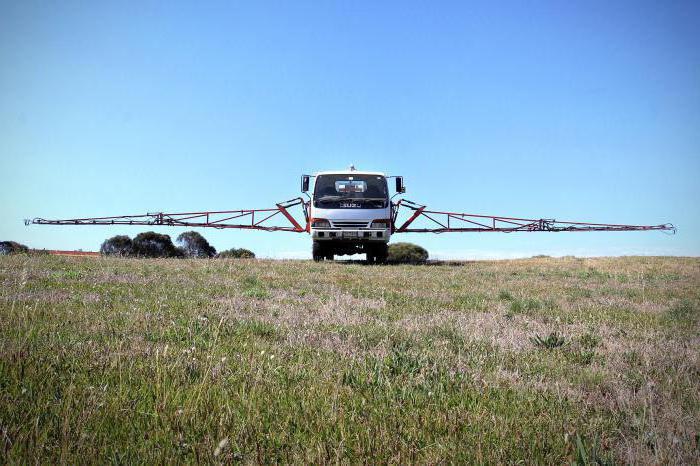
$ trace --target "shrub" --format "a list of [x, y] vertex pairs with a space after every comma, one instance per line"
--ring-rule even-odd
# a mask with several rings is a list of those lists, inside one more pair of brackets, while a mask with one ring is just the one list
[[388, 252], [388, 261], [392, 263], [424, 263], [429, 257], [428, 251], [420, 246], [410, 243], [399, 242], [401, 243], [394, 243], [389, 245]]
[[251, 251], [247, 249], [241, 248], [234, 248], [227, 250], [223, 251], [218, 254], [217, 257], [222, 258], [255, 258], [255, 254]]
[[181, 234], [177, 237], [176, 241], [180, 246], [185, 255], [189, 257], [205, 258], [214, 257], [216, 254], [216, 249], [210, 245], [206, 239], [199, 233], [195, 231], [188, 231]]
[[137, 234], [132, 243], [133, 245], [133, 255], [141, 257], [183, 257], [183, 252], [175, 247], [169, 235], [161, 234], [151, 231]]
[[29, 251], [28, 247], [22, 244], [18, 243], [14, 241], [0, 241], [0, 255], [5, 255], [17, 253], [26, 253]]
[[125, 235], [118, 235], [104, 241], [100, 248], [100, 253], [104, 255], [111, 255], [124, 257], [129, 256], [133, 253], [133, 243], [130, 237]]

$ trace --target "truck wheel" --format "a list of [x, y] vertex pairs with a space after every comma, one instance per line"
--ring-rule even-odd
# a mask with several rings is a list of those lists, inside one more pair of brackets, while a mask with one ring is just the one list
[[325, 252], [323, 246], [320, 242], [313, 242], [312, 247], [312, 256], [314, 261], [318, 262], [323, 260], [325, 255]]
[[375, 250], [374, 253], [376, 262], [380, 264], [384, 264], [387, 263], [388, 253], [388, 244], [384, 243], [378, 245]]

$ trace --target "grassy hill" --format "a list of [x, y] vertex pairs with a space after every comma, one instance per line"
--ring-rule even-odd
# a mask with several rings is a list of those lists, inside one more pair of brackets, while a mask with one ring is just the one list
[[529, 259], [436, 266], [365, 266], [357, 264], [239, 260], [139, 260], [18, 255], [0, 258], [0, 463], [109, 462], [354, 462], [433, 463], [441, 461], [553, 463], [607, 461], [650, 463], [700, 462], [700, 259], [674, 258]]

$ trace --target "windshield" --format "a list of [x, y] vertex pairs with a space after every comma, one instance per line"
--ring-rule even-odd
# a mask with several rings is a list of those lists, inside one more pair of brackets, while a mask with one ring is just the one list
[[315, 182], [314, 193], [314, 205], [323, 208], [384, 208], [388, 200], [388, 192], [386, 180], [382, 175], [333, 174], [331, 175], [318, 175]]

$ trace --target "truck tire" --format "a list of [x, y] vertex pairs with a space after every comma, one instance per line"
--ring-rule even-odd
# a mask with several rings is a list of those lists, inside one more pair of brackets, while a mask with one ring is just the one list
[[325, 253], [323, 245], [319, 242], [313, 242], [312, 247], [312, 256], [314, 261], [318, 262], [323, 260], [325, 255]]
[[388, 247], [386, 243], [372, 245], [367, 247], [366, 258], [366, 262], [369, 264], [381, 264], [386, 263], [388, 254]]
[[377, 245], [374, 251], [375, 259], [376, 263], [381, 264], [386, 264], [388, 256], [388, 243], [382, 243], [379, 245]]

